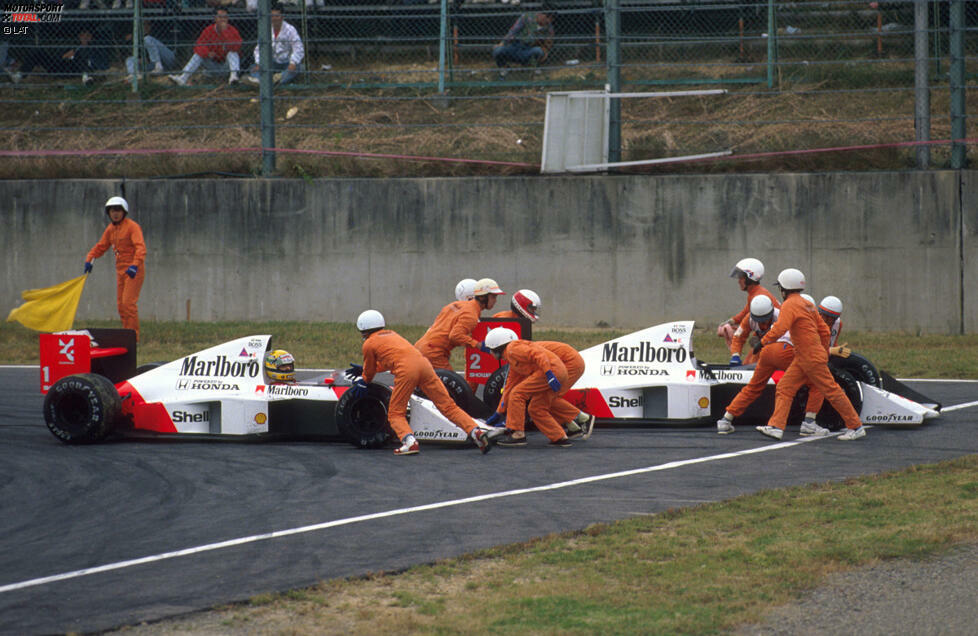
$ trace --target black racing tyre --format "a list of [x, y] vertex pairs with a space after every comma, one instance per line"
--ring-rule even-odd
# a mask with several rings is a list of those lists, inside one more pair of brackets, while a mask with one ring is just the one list
[[[489, 414], [485, 406], [474, 393], [466, 380], [459, 374], [449, 369], [435, 369], [435, 373], [442, 382], [454, 402], [466, 413], [471, 417], [485, 417]], [[416, 395], [429, 399], [419, 387], [414, 391]]]
[[50, 389], [44, 399], [43, 408], [46, 423], [50, 431], [63, 442], [70, 444], [89, 444], [99, 442], [112, 432], [121, 415], [121, 399], [112, 382], [103, 376], [91, 373], [68, 376], [57, 381]]
[[348, 389], [339, 399], [335, 411], [335, 416], [340, 433], [352, 444], [360, 448], [382, 448], [393, 435], [388, 419], [388, 406], [391, 395], [391, 388], [380, 384], [370, 382], [366, 395], [355, 399]]
[[852, 353], [849, 357], [844, 358], [836, 356], [831, 356], [829, 361], [830, 367], [847, 371], [857, 380], [878, 388], [882, 388], [882, 377], [880, 373], [873, 363], [859, 354]]
[[[862, 393], [857, 379], [849, 371], [830, 367], [830, 370], [836, 382], [843, 391], [857, 413], [862, 409]], [[826, 399], [815, 419], [820, 426], [836, 432], [845, 426], [842, 418], [831, 404]], [[797, 424], [801, 422], [804, 416], [805, 408], [809, 393], [808, 386], [800, 388], [792, 404], [788, 420], [788, 424]]]
[[487, 380], [484, 388], [483, 401], [486, 406], [491, 412], [495, 412], [501, 398], [502, 390], [508, 375], [509, 364], [502, 366], [491, 374]]
[[155, 369], [167, 363], [164, 362], [151, 362], [140, 365], [136, 368], [135, 375], [137, 376], [147, 372]]

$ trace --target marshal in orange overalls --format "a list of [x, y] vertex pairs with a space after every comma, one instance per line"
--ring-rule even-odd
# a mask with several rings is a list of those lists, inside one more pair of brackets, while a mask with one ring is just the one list
[[[139, 336], [138, 299], [145, 276], [145, 260], [147, 251], [141, 227], [126, 215], [119, 223], [110, 223], [99, 240], [86, 256], [86, 261], [90, 262], [103, 255], [111, 246], [115, 254], [116, 262], [117, 296], [117, 309], [124, 328], [135, 330], [138, 341]], [[132, 265], [139, 267], [135, 277], [131, 278], [125, 272]]]
[[425, 333], [414, 345], [435, 369], [452, 369], [450, 361], [451, 352], [455, 347], [464, 346], [479, 347], [480, 342], [471, 336], [472, 332], [478, 323], [482, 308], [479, 302], [474, 300], [456, 301], [447, 305], [441, 310], [433, 323]]
[[511, 366], [502, 391], [499, 410], [505, 409], [507, 429], [521, 432], [525, 430], [525, 416], [527, 408], [535, 426], [552, 441], [558, 441], [566, 437], [564, 430], [555, 419], [553, 414], [554, 402], [559, 395], [552, 390], [547, 380], [546, 372], [551, 370], [560, 383], [563, 391], [571, 385], [566, 367], [557, 354], [545, 348], [539, 343], [523, 340], [514, 340], [507, 345], [502, 357]]
[[807, 383], [819, 390], [842, 417], [848, 429], [858, 429], [861, 425], [858, 415], [844, 393], [835, 381], [828, 367], [828, 344], [830, 336], [829, 328], [818, 315], [815, 306], [802, 298], [799, 293], [791, 293], [782, 305], [778, 320], [768, 333], [764, 335], [761, 341], [764, 346], [773, 343], [789, 330], [795, 348], [794, 359], [777, 385], [775, 409], [767, 425], [784, 430], [792, 401], [799, 388]]
[[369, 335], [362, 345], [363, 359], [363, 378], [368, 384], [380, 371], [391, 371], [395, 378], [388, 409], [388, 418], [392, 428], [400, 440], [412, 432], [406, 417], [407, 404], [415, 388], [420, 387], [442, 414], [469, 434], [477, 425], [451, 398], [442, 382], [436, 375], [432, 366], [411, 343], [392, 330], [382, 329]]

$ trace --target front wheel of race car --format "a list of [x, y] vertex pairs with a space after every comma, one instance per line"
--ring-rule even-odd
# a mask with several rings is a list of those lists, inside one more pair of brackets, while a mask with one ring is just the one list
[[50, 389], [45, 397], [43, 407], [45, 421], [51, 433], [67, 444], [88, 444], [100, 441], [112, 432], [121, 415], [121, 399], [112, 382], [101, 375], [88, 373], [68, 376], [57, 381]]
[[340, 432], [349, 442], [360, 448], [382, 448], [393, 434], [388, 421], [388, 406], [391, 395], [391, 388], [371, 382], [365, 396], [356, 399], [348, 389], [338, 400], [335, 412], [336, 421]]
[[502, 366], [493, 372], [488, 378], [484, 388], [483, 401], [491, 412], [495, 412], [501, 398], [502, 390], [508, 375], [509, 364]]

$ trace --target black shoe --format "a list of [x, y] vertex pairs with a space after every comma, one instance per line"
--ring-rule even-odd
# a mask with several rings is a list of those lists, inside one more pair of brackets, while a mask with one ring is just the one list
[[593, 432], [594, 427], [596, 419], [594, 415], [588, 415], [587, 421], [582, 425], [583, 439], [585, 440], [589, 439]]
[[552, 447], [556, 447], [565, 448], [570, 447], [573, 445], [570, 440], [566, 437], [555, 441], [551, 441], [549, 445]]
[[527, 444], [527, 440], [525, 436], [519, 437], [515, 437], [508, 435], [500, 438], [496, 443], [497, 446], [509, 446], [507, 447], [526, 446]]

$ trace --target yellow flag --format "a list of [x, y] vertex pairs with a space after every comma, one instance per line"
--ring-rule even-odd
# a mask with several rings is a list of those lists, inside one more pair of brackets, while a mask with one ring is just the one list
[[23, 291], [22, 296], [24, 304], [11, 310], [7, 318], [7, 322], [16, 321], [31, 329], [44, 332], [68, 331], [72, 326], [87, 275], [87, 274], [50, 287]]

